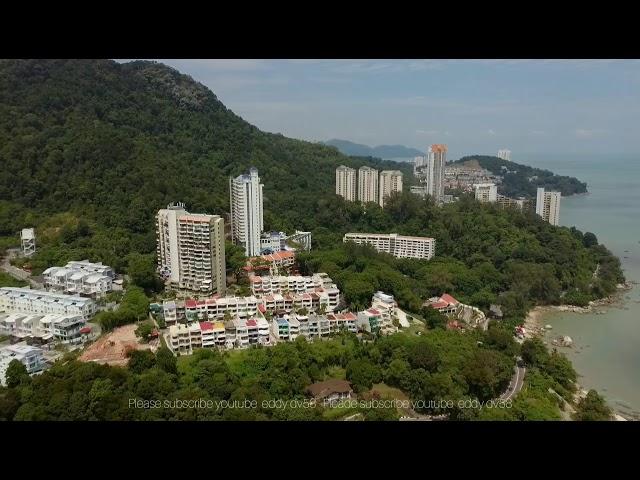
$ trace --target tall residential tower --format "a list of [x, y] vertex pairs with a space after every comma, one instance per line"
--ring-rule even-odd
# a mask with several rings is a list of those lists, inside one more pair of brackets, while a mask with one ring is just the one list
[[543, 219], [553, 225], [559, 225], [559, 216], [561, 196], [561, 192], [545, 192], [545, 188], [537, 188], [536, 209], [536, 214], [540, 215]]
[[226, 272], [223, 218], [217, 215], [191, 214], [184, 209], [184, 204], [176, 204], [160, 210], [156, 219], [158, 271], [169, 285], [180, 290], [207, 295], [214, 293], [224, 295], [226, 290]]
[[438, 204], [442, 203], [444, 199], [444, 178], [446, 159], [447, 145], [441, 144], [433, 144], [428, 150], [426, 165], [422, 168], [427, 194], [433, 197]]
[[394, 192], [402, 192], [403, 184], [403, 175], [401, 171], [395, 170], [380, 171], [379, 182], [379, 203], [381, 207], [384, 207], [385, 200]]
[[378, 193], [378, 171], [365, 165], [358, 170], [358, 189], [357, 196], [359, 201], [363, 203], [372, 202], [379, 202]]
[[260, 182], [257, 169], [251, 168], [249, 173], [230, 179], [231, 231], [232, 239], [234, 243], [243, 247], [247, 256], [259, 256], [261, 251], [260, 238], [263, 228], [263, 186]]
[[342, 165], [336, 169], [336, 194], [341, 196], [348, 201], [356, 201], [356, 196], [357, 185], [356, 176], [356, 170]]

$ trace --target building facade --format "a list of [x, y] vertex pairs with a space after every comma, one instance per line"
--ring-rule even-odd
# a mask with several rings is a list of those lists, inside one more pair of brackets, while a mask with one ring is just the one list
[[93, 263], [85, 260], [83, 261], [73, 261], [69, 262], [63, 267], [50, 267], [43, 272], [43, 280], [46, 289], [74, 295], [88, 296], [94, 298], [102, 297], [113, 289], [113, 280], [115, 276], [114, 270], [110, 267], [101, 263]]
[[355, 201], [356, 197], [357, 187], [356, 170], [342, 165], [336, 169], [336, 194], [341, 196], [348, 201]]
[[219, 215], [191, 214], [186, 211], [183, 204], [178, 204], [159, 211], [156, 218], [158, 272], [170, 287], [185, 291], [206, 294], [216, 293], [223, 295], [226, 290], [226, 271], [224, 237], [224, 219]]
[[378, 171], [365, 165], [358, 170], [358, 187], [357, 198], [361, 203], [374, 202], [379, 202], [378, 191]]
[[263, 184], [261, 184], [257, 169], [251, 168], [249, 173], [230, 179], [231, 231], [232, 239], [235, 244], [244, 247], [246, 256], [254, 256], [259, 255], [261, 250], [260, 239], [263, 228]]
[[39, 290], [33, 290], [29, 288], [19, 287], [2, 287], [0, 290], [0, 312], [11, 313], [43, 314], [77, 315], [81, 316], [85, 320], [89, 320], [96, 312], [97, 308], [95, 302], [89, 298]]
[[84, 335], [82, 331], [86, 325], [86, 321], [80, 314], [42, 314], [14, 313], [0, 314], [0, 333], [19, 340], [34, 340], [42, 344], [51, 341], [57, 341], [65, 344], [72, 343], [70, 344], [82, 343], [85, 339]]
[[504, 160], [510, 161], [511, 155], [511, 151], [507, 149], [502, 149], [498, 150], [498, 157]]
[[475, 199], [483, 203], [495, 203], [497, 200], [497, 186], [492, 183], [486, 183], [482, 184], [474, 184], [475, 195]]
[[43, 350], [37, 347], [27, 345], [25, 342], [16, 344], [0, 348], [0, 384], [6, 387], [6, 372], [12, 360], [16, 360], [24, 365], [28, 374], [32, 374], [43, 370], [45, 363], [43, 354]]
[[559, 217], [561, 196], [561, 192], [546, 192], [544, 188], [537, 188], [536, 207], [536, 213], [546, 221], [553, 225], [559, 225]]
[[380, 171], [379, 182], [379, 203], [381, 207], [384, 207], [385, 200], [395, 192], [402, 192], [403, 186], [403, 175], [401, 171], [395, 170]]
[[405, 258], [430, 259], [435, 255], [435, 238], [423, 237], [403, 236], [395, 234], [346, 233], [343, 239], [344, 243], [350, 241], [359, 244], [369, 244], [379, 252], [391, 254], [397, 258]]

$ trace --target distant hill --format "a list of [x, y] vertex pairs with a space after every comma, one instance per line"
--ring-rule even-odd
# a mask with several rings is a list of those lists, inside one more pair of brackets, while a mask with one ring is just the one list
[[560, 191], [563, 197], [587, 192], [587, 184], [573, 177], [557, 175], [550, 171], [516, 163], [491, 156], [474, 155], [462, 158], [450, 164], [463, 164], [477, 168], [478, 166], [488, 170], [494, 174], [503, 176], [502, 184], [498, 186], [499, 193], [511, 197], [536, 197], [536, 188], [541, 187], [551, 191]]
[[373, 157], [385, 159], [406, 158], [424, 155], [424, 153], [417, 149], [400, 145], [381, 145], [374, 147], [370, 147], [366, 145], [354, 143], [346, 140], [334, 139], [322, 143], [327, 145], [336, 147], [341, 153], [351, 156]]

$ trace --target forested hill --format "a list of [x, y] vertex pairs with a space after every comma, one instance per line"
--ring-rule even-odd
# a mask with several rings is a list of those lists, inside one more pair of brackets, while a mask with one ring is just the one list
[[516, 163], [491, 156], [474, 155], [464, 157], [451, 164], [475, 163], [497, 175], [503, 176], [503, 181], [499, 188], [499, 193], [512, 197], [535, 197], [537, 187], [543, 187], [548, 190], [559, 191], [565, 196], [587, 192], [587, 184], [573, 177], [557, 175], [550, 171]]
[[[62, 222], [72, 224], [80, 218], [87, 220], [94, 238], [90, 246], [113, 252], [106, 260], [118, 264], [129, 251], [150, 252], [155, 251], [154, 214], [170, 202], [182, 201], [194, 212], [222, 213], [228, 211], [228, 177], [245, 172], [251, 166], [258, 168], [265, 185], [265, 228], [290, 230], [311, 228], [309, 213], [320, 196], [334, 191], [335, 169], [340, 163], [355, 167], [365, 164], [398, 169], [397, 163], [345, 157], [332, 147], [286, 138], [281, 135], [262, 132], [227, 109], [209, 89], [163, 64], [139, 61], [123, 64], [108, 60], [0, 60], [0, 210], [0, 236], [13, 235], [27, 224], [37, 226], [43, 239]], [[50, 218], [60, 213], [69, 213], [63, 217]]]

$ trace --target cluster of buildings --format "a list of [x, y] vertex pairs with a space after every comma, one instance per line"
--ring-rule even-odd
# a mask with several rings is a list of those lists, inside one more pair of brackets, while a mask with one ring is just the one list
[[414, 158], [414, 174], [420, 181], [426, 195], [433, 197], [438, 204], [444, 203], [445, 175], [445, 170], [447, 149], [447, 145], [443, 144], [433, 144], [428, 149], [427, 156], [419, 156]]
[[31, 343], [43, 344], [52, 341], [57, 341], [63, 343], [80, 343], [84, 341], [91, 330], [85, 323], [96, 313], [96, 306], [93, 300], [89, 298], [17, 287], [2, 287], [0, 291], [0, 334], [7, 335], [15, 341], [25, 340]]
[[353, 242], [357, 244], [366, 244], [370, 245], [380, 253], [387, 253], [392, 255], [397, 258], [431, 259], [435, 253], [435, 239], [430, 237], [403, 236], [394, 233], [390, 234], [364, 233], [346, 233], [343, 238], [343, 242]]
[[93, 263], [86, 260], [81, 261], [70, 261], [63, 267], [50, 267], [43, 272], [43, 277], [45, 288], [51, 291], [94, 298], [98, 298], [103, 296], [114, 289], [115, 272], [112, 268], [101, 263]]
[[165, 322], [170, 325], [185, 321], [214, 321], [237, 317], [245, 319], [254, 316], [267, 313], [273, 315], [279, 312], [288, 313], [304, 309], [310, 312], [332, 312], [337, 309], [340, 303], [340, 291], [326, 274], [317, 274], [311, 277], [299, 276], [250, 276], [252, 295], [244, 297], [225, 297], [215, 296], [210, 298], [198, 300], [194, 299], [163, 301], [162, 312]]
[[[503, 207], [513, 207], [523, 209], [532, 209], [531, 201], [524, 198], [517, 199], [513, 199], [497, 193], [497, 185], [493, 183], [474, 184], [475, 194], [475, 199], [483, 203], [496, 203]], [[558, 225], [559, 223], [561, 192], [547, 192], [544, 188], [540, 187], [537, 191], [535, 207], [535, 212], [546, 221], [553, 225]]]
[[346, 312], [339, 313], [331, 311], [322, 314], [318, 308], [301, 308], [283, 307], [275, 303], [269, 304], [269, 297], [277, 296], [283, 297], [288, 294], [277, 294], [263, 297], [259, 299], [255, 297], [216, 299], [203, 301], [187, 300], [184, 305], [184, 313], [177, 313], [177, 302], [165, 302], [163, 308], [165, 321], [170, 324], [167, 341], [175, 354], [191, 354], [195, 348], [219, 348], [224, 349], [245, 348], [255, 345], [267, 346], [286, 341], [293, 341], [300, 336], [310, 340], [325, 338], [342, 331], [388, 334], [394, 333], [399, 329], [394, 323], [399, 319], [406, 319], [405, 315], [398, 307], [394, 297], [377, 291], [372, 298], [371, 308], [358, 313]]
[[336, 194], [341, 196], [348, 201], [358, 201], [362, 203], [375, 202], [384, 207], [385, 200], [395, 192], [401, 192], [403, 187], [403, 173], [397, 170], [386, 170], [379, 172], [375, 169], [365, 166], [359, 168], [356, 176], [356, 170], [343, 165], [336, 168]]
[[[224, 295], [226, 291], [225, 236], [225, 220], [221, 215], [196, 214], [187, 212], [183, 203], [176, 203], [158, 211], [156, 218], [157, 250], [158, 271], [168, 287], [187, 294], [210, 295]], [[297, 230], [291, 235], [281, 232], [263, 232], [263, 187], [257, 169], [251, 168], [248, 173], [229, 179], [230, 201], [231, 210], [229, 217], [230, 236], [233, 243], [242, 247], [247, 257], [257, 257], [263, 254], [272, 254], [278, 252], [295, 251], [294, 245], [305, 250], [311, 249], [311, 233]]]
[[512, 160], [511, 159], [511, 151], [507, 149], [500, 149], [497, 154], [498, 158], [508, 161]]
[[472, 166], [455, 164], [445, 168], [445, 188], [460, 190], [466, 192], [473, 192], [476, 184], [499, 184], [501, 181], [501, 177], [495, 175], [488, 170], [471, 165]]

